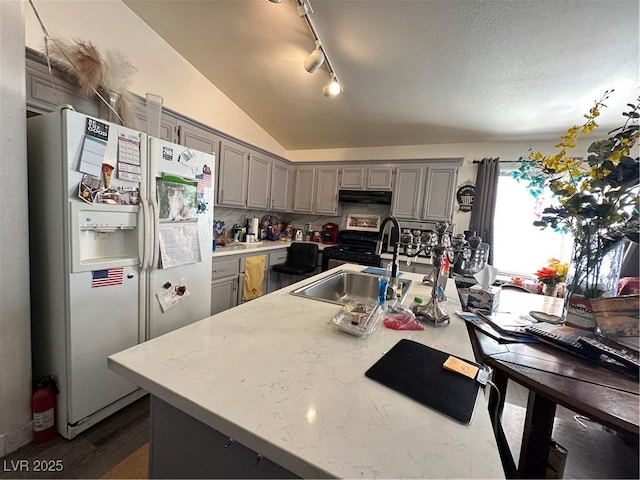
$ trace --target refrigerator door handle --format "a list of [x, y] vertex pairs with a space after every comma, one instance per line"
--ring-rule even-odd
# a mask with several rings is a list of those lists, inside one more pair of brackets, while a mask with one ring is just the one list
[[153, 252], [151, 256], [152, 263], [148, 266], [153, 269], [158, 265], [159, 257], [159, 249], [160, 251], [159, 243], [160, 239], [159, 218], [159, 210], [157, 200], [152, 196], [151, 200], [153, 224], [154, 224], [153, 233]]
[[140, 266], [145, 270], [149, 261], [149, 237], [150, 235], [148, 226], [149, 224], [149, 205], [146, 199], [142, 196], [141, 202], [142, 206], [143, 220], [144, 229], [143, 227], [143, 249], [142, 260]]

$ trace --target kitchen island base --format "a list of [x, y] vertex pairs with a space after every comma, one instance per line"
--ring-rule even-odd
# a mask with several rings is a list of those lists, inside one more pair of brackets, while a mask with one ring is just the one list
[[149, 478], [300, 478], [295, 474], [239, 443], [231, 440], [228, 436], [206, 425], [189, 415], [152, 395], [150, 404], [151, 438], [149, 461]]

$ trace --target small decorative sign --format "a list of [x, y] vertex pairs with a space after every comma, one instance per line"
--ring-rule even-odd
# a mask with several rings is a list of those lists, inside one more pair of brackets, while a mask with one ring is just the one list
[[85, 133], [88, 135], [106, 142], [108, 141], [109, 131], [109, 126], [106, 124], [92, 118], [87, 118]]
[[471, 181], [467, 181], [458, 187], [456, 194], [456, 198], [459, 205], [459, 210], [465, 212], [471, 211], [473, 205], [475, 194], [475, 183]]

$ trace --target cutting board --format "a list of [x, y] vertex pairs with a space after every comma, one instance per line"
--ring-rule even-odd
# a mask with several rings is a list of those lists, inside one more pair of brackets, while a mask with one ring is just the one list
[[[476, 380], [454, 372], [444, 369], [443, 364], [450, 355], [446, 353], [408, 339], [402, 339], [370, 368], [365, 372], [366, 376], [386, 386], [411, 398], [428, 407], [436, 410], [463, 424], [470, 424], [478, 393], [479, 384]], [[478, 367], [478, 363], [461, 359]]]

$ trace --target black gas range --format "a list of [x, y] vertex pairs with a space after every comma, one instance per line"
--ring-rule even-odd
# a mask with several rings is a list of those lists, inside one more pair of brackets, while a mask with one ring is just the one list
[[324, 248], [322, 252], [322, 270], [324, 271], [332, 267], [331, 263], [354, 263], [362, 265], [380, 267], [380, 255], [376, 255], [377, 242], [379, 238], [379, 232], [374, 232], [351, 230], [341, 230], [338, 235], [338, 243], [334, 246]]

